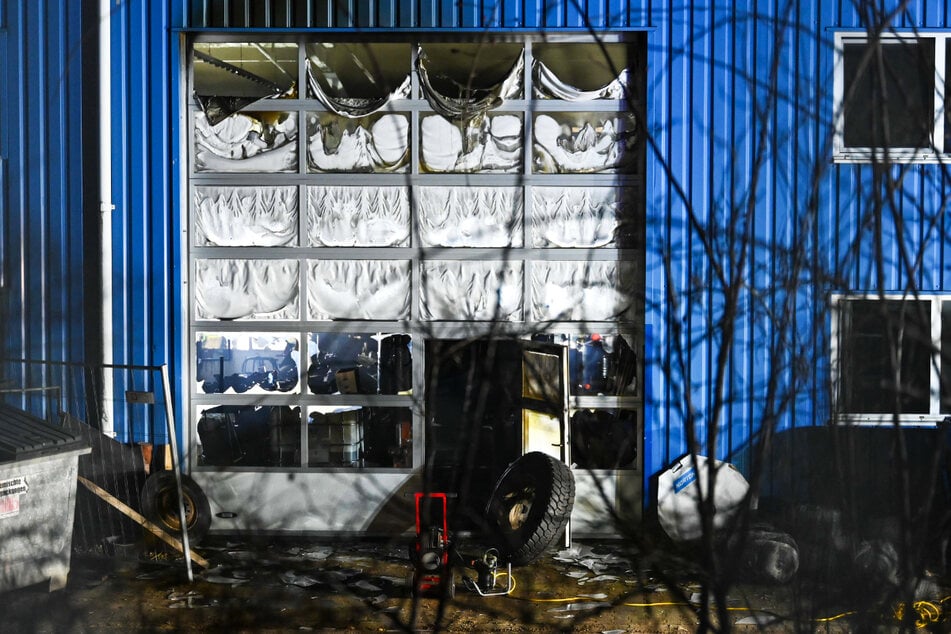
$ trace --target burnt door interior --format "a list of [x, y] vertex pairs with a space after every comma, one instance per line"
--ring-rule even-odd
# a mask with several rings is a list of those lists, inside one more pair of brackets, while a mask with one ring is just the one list
[[507, 466], [526, 451], [540, 450], [566, 461], [568, 448], [565, 409], [567, 405], [566, 349], [562, 346], [537, 342], [495, 339], [459, 340], [431, 339], [426, 341], [426, 483], [429, 491], [450, 493], [451, 516], [454, 530], [478, 530], [483, 512], [494, 485]]

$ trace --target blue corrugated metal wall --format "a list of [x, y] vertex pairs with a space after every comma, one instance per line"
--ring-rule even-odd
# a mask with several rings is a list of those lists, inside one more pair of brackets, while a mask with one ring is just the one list
[[[169, 364], [173, 383], [180, 372], [181, 353], [175, 350], [176, 332], [181, 333], [177, 298], [181, 281], [178, 268], [180, 207], [177, 196], [178, 134], [176, 119], [180, 77], [178, 44], [171, 27], [181, 23], [182, 3], [123, 0], [112, 14], [113, 168], [113, 223], [114, 337], [113, 356], [116, 364], [139, 365]], [[121, 437], [146, 438], [149, 423], [146, 409], [128, 408], [129, 420], [119, 424]], [[130, 379], [119, 375], [116, 390], [143, 388], [126, 384]], [[160, 419], [155, 428], [161, 441], [163, 427]], [[182, 420], [181, 404], [177, 405], [176, 420]]]
[[[828, 289], [875, 287], [870, 237], [856, 253], [855, 240], [869, 211], [868, 187], [875, 186], [870, 167], [830, 164], [832, 27], [860, 28], [868, 22], [855, 3], [832, 0], [803, 3], [769, 1], [652, 3], [621, 0], [378, 1], [126, 0], [118, 3], [114, 22], [115, 188], [116, 362], [181, 364], [180, 240], [181, 216], [178, 29], [234, 27], [244, 23], [254, 28], [560, 30], [648, 28], [647, 289], [647, 415], [645, 470], [649, 477], [687, 449], [687, 422], [696, 421], [700, 440], [716, 419], [722, 431], [715, 454], [744, 463], [744, 450], [764, 419], [779, 415], [781, 427], [823, 423], [825, 415], [827, 320], [821, 304]], [[78, 3], [62, 0], [25, 3], [0, 1], [0, 79], [9, 96], [0, 105], [2, 297], [5, 352], [53, 358], [83, 357], [84, 303], [80, 173], [80, 26]], [[933, 236], [944, 234], [945, 178], [937, 166], [912, 166], [891, 171], [902, 176], [896, 223], [884, 216], [889, 247], [881, 274], [888, 289], [902, 289], [910, 279], [926, 290], [951, 290], [951, 246]], [[949, 8], [944, 2], [909, 2], [896, 21], [903, 27], [949, 28]], [[736, 325], [724, 347], [723, 330], [715, 327], [730, 297], [721, 279], [739, 270], [742, 290], [736, 297]], [[921, 247], [922, 261], [911, 271], [901, 268], [899, 247]], [[754, 237], [738, 270], [735, 235]], [[726, 350], [723, 392], [716, 389], [721, 348]], [[746, 223], [727, 230], [738, 210]], [[874, 5], [887, 11], [895, 2]]]
[[643, 26], [647, 20], [647, 3], [624, 0], [560, 0], [556, 2], [541, 0], [379, 0], [193, 0], [189, 14], [189, 27], [241, 28], [400, 29], [527, 29], [531, 30], [564, 29], [609, 29]]
[[[81, 77], [83, 60], [80, 52], [81, 24], [79, 3], [63, 0], [1, 1], [0, 6], [0, 86], [5, 94], [0, 101], [0, 326], [3, 356], [67, 360], [83, 358], [83, 212], [82, 165]], [[13, 368], [5, 378], [11, 387], [22, 387], [28, 381]], [[46, 382], [42, 376], [34, 376], [31, 384], [40, 385]]]

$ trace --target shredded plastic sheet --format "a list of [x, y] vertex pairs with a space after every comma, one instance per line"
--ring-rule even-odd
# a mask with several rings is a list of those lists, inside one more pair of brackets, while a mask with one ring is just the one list
[[452, 247], [522, 247], [523, 191], [519, 188], [491, 187], [418, 187], [415, 191], [417, 197], [420, 240], [423, 246]]
[[312, 94], [329, 110], [340, 116], [348, 118], [359, 118], [374, 114], [388, 108], [392, 101], [408, 98], [410, 94], [411, 78], [407, 76], [399, 87], [391, 93], [376, 99], [370, 99], [333, 96], [323, 89], [316, 77], [313, 67], [314, 61], [310, 60], [307, 68], [308, 82]]
[[423, 117], [421, 122], [422, 136], [422, 157], [423, 167], [432, 172], [494, 172], [511, 173], [520, 171], [522, 156], [522, 122], [520, 117], [515, 115], [485, 115], [457, 124], [438, 115]]
[[552, 247], [571, 248], [608, 246], [615, 243], [615, 234], [623, 214], [622, 191], [612, 187], [591, 187], [581, 188], [559, 187], [533, 187], [532, 192], [532, 207], [533, 213], [532, 238], [533, 246], [537, 248]]
[[311, 246], [334, 247], [366, 246], [371, 247], [409, 247], [410, 225], [410, 208], [408, 190], [404, 187], [320, 186], [309, 186], [308, 191], [307, 220], [308, 239]]
[[291, 172], [297, 170], [297, 115], [293, 113], [275, 113], [233, 114], [212, 127], [203, 112], [195, 112], [195, 158], [197, 171], [224, 172]]
[[491, 87], [483, 88], [474, 88], [452, 81], [458, 88], [458, 95], [443, 95], [434, 88], [427, 65], [428, 58], [423, 47], [418, 47], [417, 70], [423, 94], [433, 110], [450, 120], [466, 120], [482, 114], [502, 104], [505, 100], [516, 98], [521, 87], [524, 64], [522, 55], [516, 56], [512, 67], [504, 79]]
[[521, 263], [489, 261], [428, 261], [422, 263], [421, 318], [428, 320], [518, 321], [522, 319], [522, 268]]
[[325, 172], [353, 171], [370, 172], [385, 172], [402, 171], [407, 166], [409, 141], [409, 122], [407, 116], [400, 114], [387, 114], [378, 118], [372, 117], [364, 119], [330, 119], [311, 114], [309, 122], [308, 155], [310, 167], [315, 170]]
[[572, 261], [568, 262], [533, 262], [531, 279], [532, 289], [532, 315], [534, 320], [606, 321], [624, 317], [634, 305], [634, 298], [630, 291], [636, 268], [633, 263], [606, 261]]
[[533, 62], [533, 89], [536, 97], [557, 99], [569, 101], [585, 101], [603, 99], [624, 99], [628, 83], [628, 70], [624, 69], [619, 74], [617, 78], [601, 88], [587, 91], [579, 89], [560, 80], [552, 70], [536, 58]]
[[588, 173], [620, 170], [632, 159], [626, 148], [634, 140], [634, 127], [631, 117], [610, 117], [594, 123], [585, 120], [578, 128], [576, 122], [559, 121], [551, 115], [541, 114], [536, 117], [534, 125], [535, 171], [547, 173]]
[[286, 259], [272, 260], [238, 259], [204, 259], [196, 261], [196, 283], [195, 287], [196, 315], [197, 319], [298, 319], [299, 261]]
[[298, 218], [297, 187], [251, 187], [199, 186], [194, 188], [195, 211], [194, 228], [194, 246], [291, 246], [297, 244]]
[[348, 319], [399, 320], [409, 318], [411, 269], [409, 261], [363, 260], [322, 260], [307, 262], [307, 302], [309, 318], [315, 320]]

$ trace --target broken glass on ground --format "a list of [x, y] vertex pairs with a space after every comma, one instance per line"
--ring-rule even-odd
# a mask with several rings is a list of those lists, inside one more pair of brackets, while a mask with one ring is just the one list
[[611, 603], [600, 601], [591, 601], [589, 602], [572, 602], [550, 609], [549, 612], [572, 612], [593, 610], [602, 609], [606, 609], [611, 607]]

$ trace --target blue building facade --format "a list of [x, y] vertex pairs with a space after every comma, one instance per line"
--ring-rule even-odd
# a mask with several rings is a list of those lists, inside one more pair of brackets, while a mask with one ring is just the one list
[[[194, 189], [239, 185], [240, 177], [207, 178], [194, 169], [193, 53], [197, 43], [246, 41], [493, 42], [622, 42], [639, 46], [642, 92], [627, 104], [636, 115], [641, 169], [627, 186], [636, 189], [643, 234], [634, 250], [616, 249], [603, 259], [639, 258], [636, 290], [641, 305], [631, 331], [640, 366], [637, 390], [637, 459], [626, 469], [601, 470], [634, 493], [614, 492], [615, 497], [649, 505], [651, 478], [690, 449], [736, 463], [749, 475], [757, 469], [755, 448], [765, 434], [832, 422], [838, 327], [834, 309], [839, 295], [936, 296], [935, 320], [941, 321], [940, 294], [948, 290], [944, 146], [891, 160], [851, 151], [840, 120], [851, 111], [836, 87], [843, 33], [862, 41], [882, 26], [894, 36], [927, 37], [951, 26], [946, 4], [922, 1], [888, 7], [840, 1], [671, 3], [623, 1], [361, 1], [122, 0], [103, 23], [96, 8], [62, 0], [22, 3], [0, 1], [0, 79], [13, 97], [0, 102], [0, 299], [4, 357], [95, 363], [102, 359], [101, 310], [112, 313], [111, 358], [118, 364], [169, 365], [182, 446], [195, 450], [195, 421], [203, 405], [219, 405], [196, 389], [196, 336], [237, 332], [234, 322], [212, 328], [194, 316], [196, 266], [213, 256], [194, 241], [189, 212], [196, 205]], [[97, 105], [94, 39], [104, 23], [110, 33], [112, 236], [103, 250], [97, 194]], [[100, 250], [111, 255], [112, 303], [105, 304], [95, 280], [103, 267]], [[918, 412], [916, 423], [930, 423], [944, 415], [940, 403]], [[280, 181], [304, 188], [325, 186], [302, 167], [300, 180]], [[927, 50], [941, 51], [930, 68], [943, 78], [943, 38]], [[342, 179], [326, 186], [367, 187], [372, 182]], [[254, 483], [280, 479], [280, 473], [254, 471]], [[400, 480], [372, 480], [389, 494], [406, 479]], [[504, 179], [476, 180], [476, 186], [505, 187]], [[582, 315], [568, 330], [591, 333]], [[354, 476], [333, 471], [350, 486], [360, 487]], [[558, 259], [529, 253], [525, 263]], [[313, 328], [311, 316], [303, 315], [302, 332]], [[380, 407], [411, 405], [383, 399]], [[423, 463], [421, 445], [411, 465]], [[935, 325], [930, 340], [944, 341]], [[203, 472], [193, 455], [188, 468]], [[371, 318], [370, 332], [385, 328]], [[609, 408], [627, 408], [623, 398]]]

